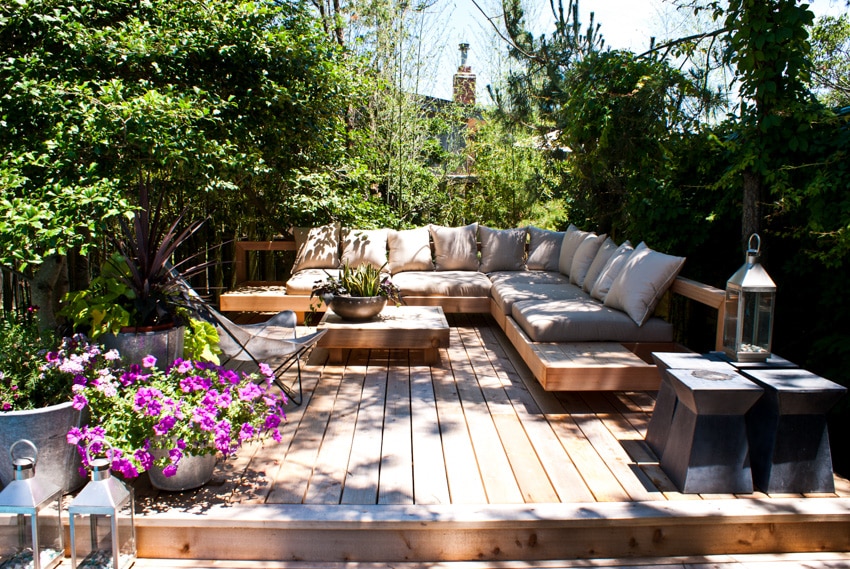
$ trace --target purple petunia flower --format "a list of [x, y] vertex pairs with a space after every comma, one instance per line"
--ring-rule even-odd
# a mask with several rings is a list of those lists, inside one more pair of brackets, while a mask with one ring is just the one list
[[240, 400], [245, 401], [251, 401], [258, 398], [262, 395], [262, 390], [256, 384], [252, 383], [248, 383], [248, 384], [238, 389], [238, 396]]
[[77, 410], [81, 410], [85, 408], [88, 403], [88, 401], [84, 395], [80, 394], [74, 394], [72, 406]]
[[157, 359], [152, 355], [148, 355], [143, 358], [142, 363], [142, 367], [149, 369], [155, 367]]
[[173, 464], [170, 464], [165, 467], [164, 467], [162, 472], [165, 477], [173, 477], [177, 472], [177, 466]]
[[143, 470], [149, 470], [153, 465], [154, 461], [153, 457], [150, 453], [145, 450], [139, 450], [135, 451], [134, 456], [141, 466]]
[[249, 423], [245, 423], [241, 426], [239, 437], [241, 443], [252, 438], [255, 434], [255, 430], [253, 426]]
[[158, 423], [153, 427], [154, 432], [157, 436], [161, 436], [165, 435], [173, 428], [176, 423], [176, 418], [171, 415], [167, 415], [162, 417]]

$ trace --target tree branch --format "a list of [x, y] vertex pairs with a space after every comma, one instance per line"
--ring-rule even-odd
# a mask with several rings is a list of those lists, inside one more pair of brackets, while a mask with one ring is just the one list
[[679, 38], [663, 44], [656, 45], [635, 57], [642, 58], [665, 49], [668, 54], [670, 49], [678, 45], [697, 40], [701, 40], [709, 37], [714, 38], [728, 31], [728, 29], [724, 27], [709, 32], [705, 32], [681, 38]]
[[524, 56], [532, 60], [542, 63], [543, 61], [537, 55], [529, 53], [522, 49], [512, 38], [505, 36], [494, 22], [498, 17], [490, 17], [483, 9], [476, 0], [471, 0], [473, 4], [491, 25], [499, 37]]

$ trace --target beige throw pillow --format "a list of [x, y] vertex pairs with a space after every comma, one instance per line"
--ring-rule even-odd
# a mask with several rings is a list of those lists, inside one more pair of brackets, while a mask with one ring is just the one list
[[530, 225], [528, 229], [529, 239], [529, 243], [528, 258], [525, 264], [529, 270], [558, 271], [561, 246], [566, 232], [559, 232], [541, 229]]
[[479, 270], [486, 273], [497, 271], [520, 271], [524, 269], [524, 262], [526, 235], [526, 228], [518, 228], [499, 230], [481, 226], [479, 230], [481, 243], [481, 258]]
[[600, 247], [589, 268], [586, 274], [582, 287], [585, 292], [590, 293], [598, 278], [607, 263], [618, 248], [617, 244], [609, 237], [603, 243]]
[[292, 268], [292, 273], [310, 268], [327, 269], [338, 268], [340, 264], [339, 247], [340, 223], [332, 223], [324, 226], [309, 228], [295, 228], [293, 232], [296, 243], [296, 258]]
[[607, 237], [605, 234], [598, 236], [594, 232], [581, 242], [573, 258], [570, 270], [570, 282], [582, 289], [587, 274], [592, 263], [599, 249]]
[[640, 326], [650, 317], [660, 299], [675, 279], [685, 262], [685, 258], [668, 255], [651, 250], [643, 241], [634, 251], [613, 283], [605, 301], [605, 305], [625, 312]]
[[560, 252], [558, 269], [562, 274], [569, 276], [573, 259], [577, 250], [581, 244], [592, 233], [577, 229], [574, 225], [570, 225], [564, 237]]
[[387, 261], [387, 229], [368, 230], [346, 229], [343, 233], [343, 250], [341, 260], [341, 264], [347, 264], [352, 268], [356, 268], [361, 265], [367, 264], [379, 269], [385, 268]]
[[436, 271], [461, 270], [477, 271], [479, 267], [476, 238], [477, 234], [478, 224], [474, 223], [463, 227], [444, 227], [430, 224], [429, 229], [434, 244]]
[[591, 296], [604, 303], [612, 285], [614, 281], [619, 274], [634, 249], [629, 241], [627, 241], [620, 245], [605, 265], [590, 292]]
[[407, 230], [393, 230], [389, 231], [387, 240], [389, 249], [389, 268], [391, 273], [395, 274], [406, 271], [427, 271], [434, 270], [431, 250], [429, 229], [425, 227]]

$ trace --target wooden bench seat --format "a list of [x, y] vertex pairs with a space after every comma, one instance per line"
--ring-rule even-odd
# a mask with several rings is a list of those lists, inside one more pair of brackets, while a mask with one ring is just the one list
[[[565, 391], [656, 390], [660, 382], [660, 375], [650, 356], [653, 351], [663, 352], [688, 351], [685, 347], [674, 343], [650, 344], [603, 342], [559, 343], [533, 342], [510, 315], [505, 315], [489, 297], [405, 296], [405, 303], [412, 306], [441, 306], [445, 313], [490, 313], [502, 329], [544, 389], [551, 391]], [[220, 305], [222, 311], [256, 312], [295, 311], [302, 318], [318, 301], [307, 296], [286, 295], [284, 282], [247, 282], [247, 251], [290, 251], [294, 249], [294, 242], [237, 242], [236, 272], [239, 289], [221, 295]], [[715, 335], [715, 349], [722, 350], [725, 291], [679, 276], [670, 288], [671, 292], [708, 306], [718, 311], [717, 327]]]

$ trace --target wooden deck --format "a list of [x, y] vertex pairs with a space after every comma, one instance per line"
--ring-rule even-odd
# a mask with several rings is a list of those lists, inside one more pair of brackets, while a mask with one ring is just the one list
[[850, 551], [850, 482], [837, 476], [835, 495], [687, 495], [677, 492], [643, 439], [654, 401], [653, 392], [544, 392], [490, 316], [450, 315], [450, 346], [440, 350], [439, 362], [426, 366], [421, 351], [351, 350], [344, 364], [328, 365], [326, 350], [315, 348], [304, 371], [304, 405], [290, 409], [282, 443], [244, 448], [236, 459], [219, 463], [212, 483], [194, 492], [158, 495], [142, 478], [137, 483], [139, 557], [160, 558], [382, 563], [387, 562], [513, 561]]

